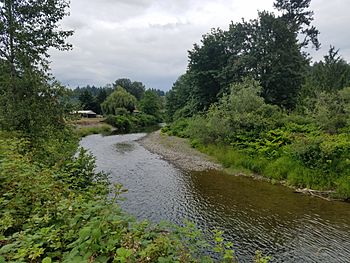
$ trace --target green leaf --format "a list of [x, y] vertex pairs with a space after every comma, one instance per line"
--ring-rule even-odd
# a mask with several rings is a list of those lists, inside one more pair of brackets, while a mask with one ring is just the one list
[[43, 259], [42, 262], [43, 263], [51, 263], [52, 261], [53, 260], [49, 257], [47, 257]]

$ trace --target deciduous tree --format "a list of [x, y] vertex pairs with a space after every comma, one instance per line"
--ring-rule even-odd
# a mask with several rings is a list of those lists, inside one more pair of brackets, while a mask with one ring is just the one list
[[102, 109], [104, 114], [106, 114], [117, 115], [118, 111], [118, 109], [123, 108], [127, 109], [131, 113], [135, 108], [137, 101], [135, 97], [129, 93], [123, 88], [119, 86], [111, 95], [107, 97], [106, 101], [101, 104]]
[[21, 0], [0, 0], [0, 64], [1, 68], [0, 85], [0, 124], [2, 128], [6, 129], [23, 131], [28, 134], [41, 130], [48, 126], [56, 126], [63, 122], [62, 112], [63, 110], [60, 106], [59, 94], [62, 90], [61, 86], [52, 80], [48, 74], [49, 66], [48, 57], [49, 59], [48, 49], [53, 48], [61, 50], [69, 49], [70, 45], [65, 42], [66, 38], [72, 34], [72, 31], [68, 31], [60, 30], [58, 22], [67, 14], [66, 9], [68, 6], [68, 2], [64, 0], [52, 0], [48, 1], [40, 0], [33, 1]]

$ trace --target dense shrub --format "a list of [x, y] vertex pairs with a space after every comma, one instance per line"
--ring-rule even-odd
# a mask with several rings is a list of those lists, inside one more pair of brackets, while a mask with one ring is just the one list
[[130, 114], [116, 115], [118, 116], [112, 115], [108, 115], [106, 118], [105, 122], [111, 125], [116, 128], [117, 132], [122, 133], [132, 132], [141, 130], [144, 128], [158, 124], [158, 120], [155, 116], [142, 113], [138, 113], [136, 114]]
[[171, 136], [177, 136], [183, 138], [189, 137], [186, 131], [189, 124], [189, 122], [187, 119], [183, 118], [180, 118], [182, 119], [178, 119], [175, 123], [174, 121], [171, 125], [168, 125], [162, 128], [162, 132], [165, 133], [166, 133]]

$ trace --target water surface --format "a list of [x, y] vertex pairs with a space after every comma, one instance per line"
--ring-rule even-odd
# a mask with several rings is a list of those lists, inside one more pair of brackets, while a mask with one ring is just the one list
[[216, 228], [222, 229], [225, 233], [225, 238], [233, 242], [240, 262], [252, 262], [255, 251], [259, 249], [273, 257], [272, 262], [350, 262], [350, 203], [331, 202], [295, 193], [287, 188], [242, 177], [237, 177], [214, 171], [189, 173], [180, 170], [157, 155], [146, 150], [135, 141], [146, 134], [129, 134], [103, 137], [99, 135], [92, 135], [82, 139], [81, 145], [92, 152], [96, 158], [97, 169], [110, 173], [110, 182], [120, 182], [129, 190], [125, 195], [126, 199], [121, 205], [125, 210], [139, 219], [148, 219], [154, 222], [165, 220], [180, 224], [186, 219], [193, 221], [205, 231]]

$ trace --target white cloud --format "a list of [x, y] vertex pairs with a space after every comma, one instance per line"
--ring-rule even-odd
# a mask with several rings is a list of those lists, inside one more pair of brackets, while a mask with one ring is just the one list
[[[210, 28], [217, 27], [226, 29], [231, 21], [238, 21], [243, 17], [247, 19], [255, 18], [258, 10], [272, 10], [272, 0], [180, 0], [173, 1], [155, 0], [73, 0], [70, 9], [71, 16], [64, 19], [62, 23], [64, 28], [75, 30], [75, 35], [68, 40], [75, 48], [69, 52], [52, 51], [52, 65], [53, 73], [57, 79], [72, 87], [89, 84], [102, 85], [110, 83], [119, 78], [124, 77], [144, 82], [147, 87], [159, 88], [165, 90], [169, 89], [178, 76], [185, 72], [187, 64], [187, 50], [191, 49], [194, 43], [198, 43], [202, 35], [209, 32]], [[341, 54], [350, 61], [350, 40], [346, 30], [350, 19], [345, 11], [350, 9], [350, 3], [346, 0], [314, 0], [312, 7], [315, 12], [315, 23], [322, 33], [320, 38], [325, 48], [319, 52], [315, 56], [321, 57], [327, 50], [330, 43], [341, 49]]]

